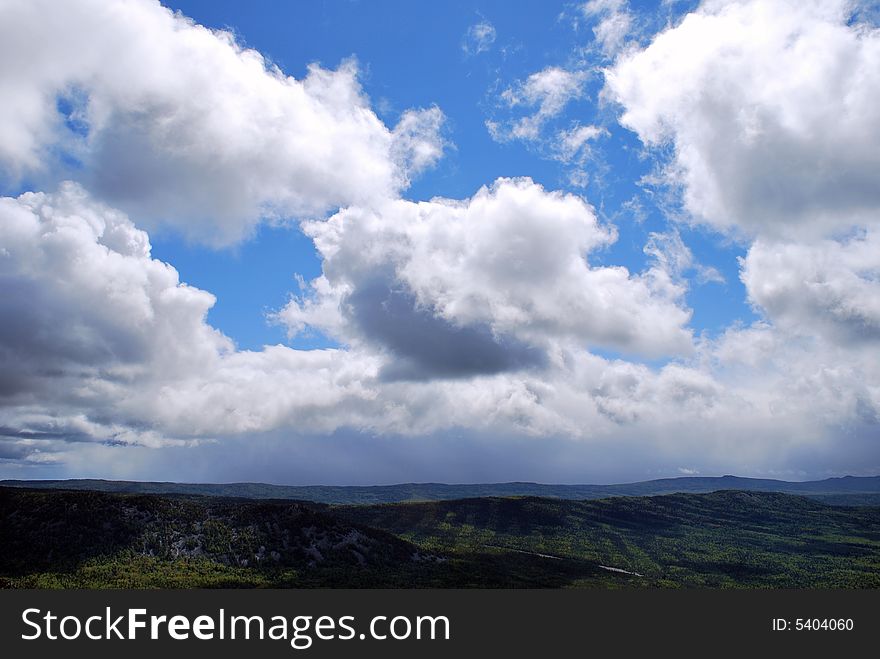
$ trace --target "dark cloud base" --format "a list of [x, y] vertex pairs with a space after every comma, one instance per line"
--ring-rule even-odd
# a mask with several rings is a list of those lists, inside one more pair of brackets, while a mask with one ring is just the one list
[[372, 279], [358, 286], [357, 290], [347, 298], [346, 307], [351, 318], [367, 340], [381, 346], [394, 357], [380, 374], [384, 380], [428, 380], [436, 378], [454, 378], [490, 374], [546, 366], [547, 358], [543, 351], [509, 337], [496, 337], [487, 325], [457, 326], [436, 315], [431, 309], [420, 307], [414, 295], [389, 277]]

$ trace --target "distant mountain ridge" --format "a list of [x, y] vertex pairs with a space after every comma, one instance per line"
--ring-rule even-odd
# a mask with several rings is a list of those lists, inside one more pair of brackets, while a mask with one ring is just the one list
[[91, 479], [59, 480], [0, 480], [0, 486], [48, 489], [83, 490], [123, 493], [204, 495], [256, 499], [279, 499], [309, 501], [330, 504], [370, 504], [448, 500], [485, 497], [537, 496], [574, 500], [588, 500], [619, 496], [651, 496], [680, 493], [706, 493], [724, 490], [738, 490], [782, 493], [812, 497], [835, 505], [880, 505], [880, 476], [860, 477], [847, 476], [816, 481], [794, 482], [778, 480], [747, 478], [728, 475], [720, 477], [680, 477], [611, 485], [561, 485], [520, 482], [485, 484], [410, 483], [406, 484], [370, 486], [294, 486], [257, 483], [201, 484], [165, 482], [118, 481]]

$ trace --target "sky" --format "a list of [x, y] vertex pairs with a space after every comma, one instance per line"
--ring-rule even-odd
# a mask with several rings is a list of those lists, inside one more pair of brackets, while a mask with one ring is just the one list
[[82, 478], [307, 484], [536, 481], [609, 483], [671, 476], [733, 474], [794, 480], [880, 473], [880, 34], [877, 3], [848, 0], [761, 0], [412, 3], [400, 0], [284, 2], [105, 0], [0, 0], [0, 430], [0, 478]]

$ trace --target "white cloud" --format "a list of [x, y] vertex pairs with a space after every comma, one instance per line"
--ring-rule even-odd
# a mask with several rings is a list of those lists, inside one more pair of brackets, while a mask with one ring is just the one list
[[557, 67], [548, 67], [506, 89], [500, 94], [504, 111], [510, 113], [510, 118], [486, 120], [486, 125], [492, 139], [501, 143], [519, 140], [545, 157], [565, 164], [570, 185], [577, 188], [586, 188], [595, 169], [587, 167], [587, 163], [594, 164], [591, 143], [609, 135], [608, 130], [601, 126], [568, 121], [568, 127], [562, 128], [560, 119], [567, 105], [585, 95], [589, 72], [585, 70], [568, 70]]
[[[27, 193], [16, 199], [0, 198], [0, 278], [4, 294], [0, 300], [0, 406], [24, 414], [25, 428], [33, 425], [57, 433], [59, 423], [44, 418], [65, 409], [73, 420], [80, 419], [83, 410], [100, 419], [107, 405], [135, 385], [140, 386], [158, 379], [172, 380], [212, 368], [221, 357], [232, 352], [233, 342], [205, 323], [205, 317], [215, 298], [209, 293], [180, 283], [175, 269], [150, 257], [148, 235], [134, 227], [124, 214], [91, 200], [79, 186], [67, 183], [55, 194]], [[87, 431], [71, 421], [60, 424], [76, 437]]]
[[[0, 342], [0, 458], [11, 464], [49, 465], [60, 460], [90, 473], [84, 457], [100, 455], [115, 470], [128, 461], [132, 445], [152, 447], [187, 444], [193, 448], [248, 436], [256, 448], [241, 455], [262, 455], [261, 434], [278, 430], [294, 444], [274, 445], [271, 462], [308, 435], [326, 437], [341, 430], [411, 437], [454, 431], [508, 437], [564, 437], [577, 439], [617, 464], [638, 454], [704, 471], [731, 468], [753, 473], [769, 464], [787, 466], [805, 451], [825, 456], [839, 427], [861, 447], [860, 430], [877, 421], [880, 393], [873, 345], [844, 350], [825, 340], [763, 325], [729, 331], [716, 342], [702, 342], [693, 360], [656, 367], [593, 356], [582, 347], [592, 332], [602, 338], [606, 316], [622, 319], [612, 328], [645, 327], [644, 333], [622, 338], [650, 346], [666, 333], [673, 342], [686, 334], [674, 321], [682, 312], [655, 291], [658, 285], [670, 285], [659, 265], [649, 274], [628, 277], [620, 268], [590, 268], [582, 256], [614, 238], [578, 197], [547, 193], [528, 181], [502, 181], [465, 202], [392, 203], [386, 216], [351, 211], [310, 227], [325, 258], [327, 285], [353, 284], [340, 310], [344, 329], [361, 293], [375, 313], [349, 348], [307, 351], [272, 345], [259, 352], [236, 351], [228, 339], [204, 322], [214, 297], [180, 283], [174, 268], [150, 258], [148, 237], [119, 212], [92, 200], [76, 185], [65, 185], [55, 194], [32, 193], [0, 200], [0, 275], [4, 288]], [[572, 332], [579, 340], [560, 340], [544, 362], [514, 369], [460, 368], [467, 346], [515, 348], [515, 344]], [[380, 301], [364, 282], [384, 276], [380, 263], [392, 265], [399, 283]], [[424, 353], [407, 353], [410, 325], [388, 329], [395, 318], [415, 319], [433, 331], [409, 336]], [[400, 378], [387, 370], [409, 359], [432, 377]], [[433, 349], [452, 362], [446, 374], [422, 354]], [[487, 333], [466, 332], [477, 323], [495, 327]], [[540, 265], [551, 254], [569, 255], [550, 266]], [[444, 345], [444, 331], [466, 340]], [[403, 285], [411, 287], [412, 297], [397, 295]], [[118, 448], [96, 452], [95, 443]]]
[[[752, 241], [740, 273], [750, 301], [765, 319], [749, 327], [732, 327], [716, 341], [702, 341], [694, 368], [719, 386], [716, 409], [737, 410], [756, 422], [754, 431], [776, 426], [765, 453], [792, 450], [781, 437], [797, 427], [801, 453], [855, 436], [868, 447], [880, 415], [880, 371], [873, 356], [880, 327], [876, 223], [880, 206], [878, 109], [880, 96], [880, 31], [853, 18], [854, 3], [765, 1], [707, 1], [675, 25], [658, 34], [646, 48], [625, 52], [607, 72], [604, 96], [622, 104], [621, 123], [636, 132], [646, 146], [660, 154], [672, 153], [663, 170], [664, 181], [681, 191], [684, 210], [695, 221]], [[676, 232], [652, 235], [645, 252], [672, 274], [694, 268], [692, 256]], [[633, 418], [633, 406], [624, 404], [620, 418]], [[715, 279], [716, 272], [698, 272], [698, 278]], [[743, 422], [730, 418], [729, 428], [743, 427]], [[798, 415], [814, 424], [812, 428], [797, 421]]]
[[[157, 446], [171, 441], [261, 430], [288, 423], [318, 431], [336, 428], [340, 422], [357, 424], [359, 400], [375, 397], [360, 382], [374, 378], [378, 365], [369, 355], [350, 355], [338, 350], [297, 351], [279, 345], [260, 352], [236, 351], [231, 340], [206, 323], [206, 314], [215, 301], [211, 294], [181, 283], [174, 268], [150, 257], [149, 237], [120, 212], [92, 200], [79, 186], [67, 183], [55, 194], [27, 193], [16, 199], [0, 197], [0, 278], [4, 290], [0, 308], [0, 428], [15, 428], [14, 441], [44, 444], [60, 437], [67, 441], [107, 441]], [[348, 410], [345, 418], [327, 421], [325, 411], [340, 404]]]
[[151, 257], [147, 234], [135, 228], [124, 214], [92, 201], [79, 186], [67, 182], [57, 194], [27, 193], [16, 199], [0, 198], [0, 246], [0, 275], [3, 279], [2, 318], [4, 376], [18, 382], [32, 378], [64, 376], [69, 373], [91, 373], [119, 366], [118, 377], [128, 377], [127, 365], [147, 364], [164, 373], [182, 373], [233, 348], [230, 341], [204, 323], [205, 315], [214, 302], [212, 294], [180, 283], [175, 269]]
[[693, 272], [698, 283], [725, 283], [725, 279], [716, 268], [699, 263], [694, 257], [692, 252], [682, 240], [679, 232], [674, 229], [665, 233], [651, 232], [643, 251], [655, 260], [661, 269], [668, 273], [674, 278], [679, 278], [689, 273]]
[[580, 125], [575, 122], [570, 128], [560, 130], [543, 146], [550, 157], [566, 165], [569, 185], [575, 188], [586, 188], [596, 171], [594, 155], [592, 143], [609, 135], [608, 130], [603, 127], [592, 125]]
[[604, 128], [593, 125], [576, 125], [569, 129], [560, 131], [556, 137], [556, 142], [554, 146], [558, 159], [567, 164], [574, 161], [583, 162], [590, 153], [589, 143], [603, 136], [608, 136], [608, 131]]
[[465, 35], [462, 42], [462, 48], [467, 55], [477, 55], [484, 52], [488, 52], [492, 48], [497, 36], [495, 27], [489, 21], [484, 20], [470, 26]]
[[758, 235], [796, 237], [842, 231], [875, 218], [880, 201], [880, 71], [880, 33], [874, 26], [848, 22], [854, 5], [846, 0], [706, 2], [676, 25], [658, 34], [647, 48], [625, 54], [606, 73], [605, 96], [623, 105], [621, 123], [635, 131], [647, 146], [674, 145], [674, 154], [666, 172], [667, 180], [682, 189], [685, 209], [698, 221], [747, 236]]
[[422, 203], [396, 200], [373, 212], [350, 208], [326, 220], [305, 225], [324, 261], [324, 273], [314, 284], [314, 296], [292, 302], [279, 316], [296, 332], [310, 324], [349, 343], [363, 341], [389, 350], [402, 363], [429, 374], [439, 370], [448, 374], [501, 371], [545, 364], [556, 341], [606, 347], [655, 356], [690, 351], [689, 312], [679, 304], [683, 289], [658, 267], [635, 276], [622, 267], [590, 267], [586, 255], [616, 239], [613, 230], [598, 223], [591, 208], [576, 196], [547, 192], [527, 179], [502, 179], [464, 202], [440, 199]]
[[[409, 175], [438, 157], [424, 145], [438, 142], [426, 132], [439, 127], [440, 111], [404, 115], [401, 131], [395, 136], [373, 113], [358, 84], [356, 63], [348, 61], [333, 72], [313, 64], [302, 81], [286, 76], [255, 51], [241, 47], [230, 33], [209, 30], [152, 2], [80, 0], [60, 4], [52, 2], [3, 3], [0, 12], [0, 166], [8, 175], [53, 183], [63, 176], [74, 177], [95, 193], [150, 227], [169, 222], [191, 237], [222, 245], [246, 236], [261, 219], [319, 215], [343, 205], [368, 203], [397, 193]], [[398, 170], [392, 157], [413, 144], [412, 123], [419, 117], [419, 145], [406, 173]], [[59, 153], [81, 162], [78, 167], [66, 167]]]
[[615, 57], [624, 47], [633, 30], [634, 18], [628, 7], [626, 0], [590, 0], [581, 6], [582, 13], [589, 19], [599, 19], [593, 28], [594, 38], [602, 53], [608, 57]]
[[842, 345], [810, 330], [809, 326], [791, 328], [758, 322], [752, 327], [731, 329], [707, 347], [707, 358], [713, 361], [713, 369], [730, 390], [737, 391], [744, 400], [749, 400], [756, 414], [763, 415], [772, 423], [797, 425], [798, 416], [814, 428], [803, 428], [804, 437], [789, 439], [796, 443], [803, 440], [804, 445], [841, 442], [847, 437], [863, 433], [876, 454], [876, 428], [880, 414], [880, 366], [873, 357], [877, 344], [866, 343]]
[[444, 113], [435, 106], [427, 109], [411, 110], [404, 112], [393, 132], [392, 157], [408, 186], [410, 179], [436, 164], [442, 156], [446, 143], [442, 137], [442, 130], [445, 120]]
[[755, 241], [743, 262], [742, 279], [747, 288], [750, 301], [757, 306], [777, 325], [794, 334], [811, 335], [818, 332], [843, 345], [880, 342], [880, 239], [874, 231], [842, 241], [825, 240], [813, 243]]
[[765, 320], [750, 328], [731, 328], [706, 356], [749, 399], [783, 417], [812, 406], [819, 427], [834, 419], [851, 433], [858, 424], [876, 425], [880, 376], [870, 352], [880, 335], [880, 301], [877, 220], [880, 208], [880, 50], [880, 31], [853, 15], [858, 6], [848, 2], [707, 1], [675, 25], [657, 35], [648, 47], [624, 54], [606, 74], [605, 95], [622, 105], [621, 123], [635, 131], [648, 147], [673, 153], [665, 169], [665, 181], [681, 190], [684, 209], [693, 219], [752, 242], [740, 270], [748, 298]]
[[529, 141], [540, 140], [545, 123], [560, 114], [569, 102], [582, 97], [585, 92], [585, 85], [589, 75], [587, 71], [572, 71], [552, 66], [532, 74], [524, 81], [519, 82], [501, 92], [501, 99], [510, 109], [519, 108], [526, 108], [533, 111], [518, 119], [501, 122], [492, 121], [486, 122], [491, 135], [496, 141], [507, 141], [514, 139]]

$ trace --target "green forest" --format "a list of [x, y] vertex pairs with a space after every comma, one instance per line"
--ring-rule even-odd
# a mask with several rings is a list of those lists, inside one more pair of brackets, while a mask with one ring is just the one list
[[115, 493], [83, 490], [0, 488], [0, 587], [13, 588], [397, 587], [584, 588], [875, 588], [880, 586], [880, 507], [834, 506], [815, 499], [782, 493], [738, 490], [582, 500], [535, 497], [495, 497], [364, 505], [341, 505], [289, 500], [261, 500], [200, 495]]

